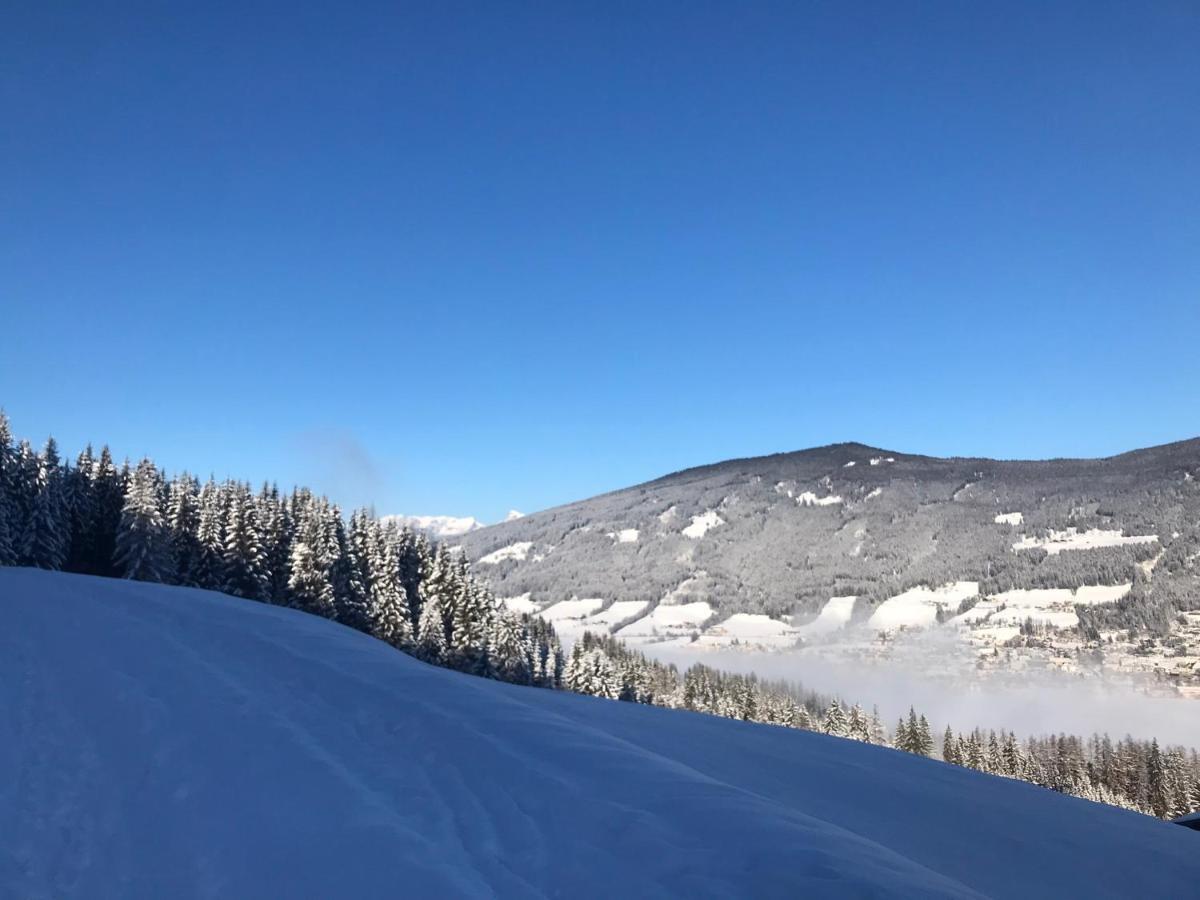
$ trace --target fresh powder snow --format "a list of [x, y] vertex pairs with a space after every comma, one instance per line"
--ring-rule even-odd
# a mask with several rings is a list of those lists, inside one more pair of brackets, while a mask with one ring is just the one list
[[1152, 818], [891, 750], [812, 733], [490, 681], [428, 666], [358, 632], [302, 613], [204, 591], [23, 569], [0, 569], [0, 599], [7, 619], [0, 638], [0, 798], [0, 895], [15, 897], [378, 897], [394, 895], [460, 897], [1162, 897], [1194, 896], [1200, 872], [1196, 833]]

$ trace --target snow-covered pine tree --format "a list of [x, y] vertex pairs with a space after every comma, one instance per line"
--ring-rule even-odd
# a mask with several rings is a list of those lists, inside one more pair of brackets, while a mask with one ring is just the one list
[[416, 648], [418, 657], [438, 666], [445, 660], [447, 653], [445, 627], [442, 612], [440, 594], [430, 593], [424, 597], [419, 618], [416, 639]]
[[282, 605], [287, 603], [288, 590], [287, 585], [290, 572], [290, 548], [292, 537], [292, 524], [288, 505], [282, 501], [277, 486], [264, 484], [257, 500], [258, 513], [269, 582], [269, 598], [272, 603]]
[[945, 762], [957, 765], [962, 765], [958, 750], [957, 742], [951, 728], [948, 724], [943, 736], [942, 747], [942, 758]]
[[491, 595], [471, 577], [464, 557], [459, 556], [454, 565], [455, 574], [454, 581], [459, 600], [453, 605], [450, 625], [449, 646], [454, 658], [456, 668], [474, 674], [486, 674], [489, 667], [487, 655], [490, 637], [497, 614], [496, 604]]
[[317, 507], [311, 496], [304, 494], [294, 498], [295, 535], [290, 552], [289, 603], [292, 607], [333, 620], [336, 616], [335, 598], [329, 572], [329, 564], [325, 557], [325, 527]]
[[223, 561], [223, 524], [222, 501], [220, 490], [211, 477], [200, 489], [197, 501], [197, 515], [196, 538], [191, 568], [186, 576], [186, 583], [206, 589], [220, 590], [226, 582]]
[[15, 514], [13, 490], [15, 459], [12, 447], [12, 438], [8, 419], [4, 411], [0, 409], [0, 566], [14, 565], [17, 560], [15, 548], [14, 522]]
[[531, 670], [534, 654], [529, 635], [521, 626], [521, 621], [515, 616], [503, 613], [496, 617], [489, 639], [488, 657], [489, 667], [487, 675], [498, 680], [520, 684], [530, 684], [533, 674]]
[[[419, 590], [421, 600], [417, 631], [418, 655], [430, 662], [453, 662], [449, 657], [448, 609], [452, 607], [458, 587], [454, 580], [453, 565], [447, 549], [442, 545], [436, 548], [428, 567], [423, 575]], [[436, 633], [440, 627], [440, 638]]]
[[812, 718], [806, 706], [802, 704], [798, 706], [795, 718], [795, 727], [808, 730], [812, 730], [813, 727]]
[[77, 457], [75, 467], [64, 475], [64, 489], [67, 501], [69, 523], [68, 532], [68, 556], [64, 567], [72, 572], [86, 572], [95, 554], [94, 527], [96, 515], [94, 484], [95, 461], [90, 443]]
[[51, 570], [61, 569], [66, 560], [69, 536], [69, 522], [64, 494], [63, 474], [55, 440], [51, 436], [36, 461], [36, 472], [22, 544], [24, 555], [22, 560], [24, 564]]
[[161, 476], [153, 462], [146, 457], [138, 466], [132, 475], [122, 512], [116, 542], [115, 563], [123, 578], [164, 583], [171, 577], [170, 538], [161, 507]]
[[354, 629], [369, 633], [372, 629], [372, 596], [371, 587], [373, 579], [370, 528], [370, 519], [366, 510], [357, 510], [351, 513], [348, 527], [342, 540], [345, 557], [344, 567], [345, 571], [344, 585], [338, 604], [338, 621]]
[[242, 484], [230, 484], [229, 489], [229, 503], [225, 510], [223, 556], [225, 575], [225, 592], [253, 600], [265, 602], [269, 599], [269, 582], [255, 502], [249, 488]]
[[168, 484], [166, 521], [171, 539], [172, 557], [178, 582], [182, 584], [193, 584], [191, 578], [196, 566], [196, 558], [198, 551], [199, 510], [196, 481], [186, 472]]
[[31, 521], [34, 511], [39, 469], [39, 459], [28, 440], [22, 438], [12, 456], [13, 474], [11, 481], [11, 509], [13, 513], [12, 531], [14, 544], [13, 549], [18, 565], [31, 565], [32, 544], [34, 531]]
[[369, 522], [367, 538], [367, 549], [369, 560], [371, 633], [393, 646], [406, 650], [412, 647], [414, 640], [414, 627], [407, 597], [400, 579], [400, 570], [395, 546], [387, 532], [376, 519]]
[[822, 718], [821, 727], [822, 732], [829, 735], [844, 737], [848, 737], [848, 721], [838, 699], [834, 698], [827, 708]]
[[105, 444], [93, 465], [91, 479], [92, 513], [90, 558], [84, 571], [93, 574], [116, 576], [121, 574], [115, 561], [116, 553], [116, 537], [119, 529], [128, 480], [128, 463], [121, 471], [116, 467], [109, 449]]
[[856, 703], [852, 706], [848, 719], [848, 736], [853, 739], [869, 744], [871, 739], [868, 721], [860, 705]]

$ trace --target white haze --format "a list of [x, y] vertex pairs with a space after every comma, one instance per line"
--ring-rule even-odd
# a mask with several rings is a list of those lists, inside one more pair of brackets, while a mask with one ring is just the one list
[[[915, 666], [891, 659], [874, 663], [853, 659], [832, 659], [809, 652], [762, 652], [740, 651], [695, 652], [652, 645], [641, 648], [666, 662], [674, 662], [682, 668], [697, 662], [728, 671], [799, 682], [808, 689], [877, 708], [889, 727], [912, 706], [925, 715], [938, 733], [949, 724], [958, 732], [976, 728], [1013, 730], [1021, 737], [1063, 732], [1082, 735], [1107, 732], [1115, 738], [1129, 734], [1141, 739], [1157, 738], [1162, 743], [1200, 747], [1200, 704], [1184, 699], [1147, 693], [1130, 685], [1053, 671], [1020, 674], [1019, 684], [986, 675], [956, 678], [919, 672]], [[929, 652], [951, 653], [955, 650], [941, 642], [929, 645]]]

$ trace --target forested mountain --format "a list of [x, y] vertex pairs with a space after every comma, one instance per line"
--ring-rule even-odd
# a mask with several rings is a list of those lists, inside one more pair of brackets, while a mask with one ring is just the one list
[[1200, 760], [1194, 750], [1129, 739], [1115, 744], [1106, 736], [1019, 739], [1013, 733], [946, 734], [939, 749], [926, 719], [914, 710], [891, 731], [875, 712], [786, 683], [724, 673], [698, 662], [683, 671], [650, 658], [608, 634], [581, 633], [566, 656], [553, 625], [540, 616], [509, 610], [473, 573], [464, 555], [415, 531], [359, 510], [346, 517], [328, 500], [299, 487], [286, 495], [268, 484], [256, 492], [236, 481], [202, 483], [187, 474], [169, 479], [150, 459], [117, 467], [108, 450], [85, 449], [73, 464], [63, 461], [52, 437], [38, 453], [26, 440], [13, 445], [6, 418], [0, 412], [0, 566], [24, 566], [214, 590], [264, 604], [288, 607], [344, 624], [432, 664], [497, 680], [806, 730], [899, 749], [1087, 798], [1170, 818], [1200, 806]]
[[[783, 643], [806, 642], [830, 629], [805, 627], [821, 614], [835, 626], [935, 627], [955, 619], [998, 646], [1034, 643], [1048, 632], [1093, 645], [1152, 637], [1185, 676], [1200, 658], [1200, 623], [1185, 616], [1200, 608], [1200, 438], [1101, 459], [1028, 462], [926, 457], [849, 444], [705, 466], [465, 534], [455, 540], [495, 592], [534, 612], [571, 598], [597, 598], [583, 623], [627, 637], [688, 639], [739, 614], [763, 615], [783, 623]], [[604, 615], [609, 604], [617, 604], [622, 615]], [[886, 600], [904, 598], [877, 616]], [[942, 595], [904, 593], [942, 588]], [[660, 607], [686, 608], [668, 617]], [[736, 636], [738, 619], [727, 630]]]

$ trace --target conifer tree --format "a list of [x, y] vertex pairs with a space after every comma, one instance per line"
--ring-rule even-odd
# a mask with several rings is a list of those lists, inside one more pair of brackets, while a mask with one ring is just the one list
[[218, 591], [226, 582], [223, 559], [224, 554], [222, 500], [220, 490], [211, 478], [200, 490], [197, 500], [196, 537], [191, 567], [186, 577], [187, 584]]
[[368, 533], [368, 552], [370, 563], [370, 608], [371, 630], [375, 636], [398, 648], [407, 649], [412, 646], [414, 639], [414, 627], [407, 597], [400, 579], [399, 565], [394, 546], [388, 539], [388, 535], [377, 521], [372, 521]]
[[229, 487], [229, 501], [225, 511], [223, 553], [222, 557], [225, 574], [225, 592], [246, 598], [264, 602], [269, 599], [269, 583], [254, 499], [246, 485], [234, 484]]
[[838, 699], [834, 698], [827, 708], [822, 719], [821, 726], [822, 732], [828, 735], [843, 737], [848, 736], [848, 721]]
[[16, 537], [14, 533], [15, 507], [14, 488], [16, 477], [15, 468], [15, 458], [12, 448], [12, 438], [8, 419], [4, 411], [0, 409], [0, 566], [14, 565], [17, 560], [15, 547]]
[[25, 525], [26, 531], [22, 543], [25, 564], [45, 569], [61, 569], [66, 560], [69, 523], [64, 495], [62, 470], [55, 440], [51, 436], [36, 461], [36, 474]]
[[196, 558], [198, 551], [199, 512], [196, 482], [186, 473], [169, 483], [167, 494], [166, 524], [170, 533], [173, 565], [178, 582], [182, 584], [194, 584], [192, 576], [196, 568]]
[[103, 575], [122, 575], [116, 561], [116, 538], [120, 525], [127, 484], [128, 464], [120, 471], [114, 464], [109, 448], [105, 444], [93, 467], [92, 488], [94, 523], [92, 527], [93, 554], [87, 573]]
[[961, 765], [961, 759], [958, 752], [957, 742], [950, 726], [948, 724], [943, 736], [942, 747], [942, 758], [945, 762], [957, 765]]
[[344, 588], [339, 599], [338, 620], [349, 627], [369, 633], [372, 626], [372, 583], [373, 579], [370, 528], [370, 521], [365, 510], [356, 510], [351, 515], [344, 539], [345, 571]]
[[140, 463], [132, 476], [122, 512], [116, 541], [115, 562], [122, 577], [143, 581], [164, 582], [170, 574], [170, 537], [164, 521], [160, 498], [161, 482], [160, 473], [151, 460], [147, 458]]
[[297, 513], [296, 534], [290, 553], [289, 602], [292, 607], [330, 619], [336, 616], [335, 600], [324, 550], [324, 526], [313, 503], [307, 502]]
[[868, 722], [866, 717], [860, 705], [856, 703], [851, 708], [847, 726], [848, 732], [848, 736], [853, 739], [866, 743], [871, 743], [871, 737]]
[[31, 565], [32, 561], [34, 530], [33, 519], [39, 472], [39, 459], [28, 440], [21, 439], [12, 458], [13, 473], [10, 510], [13, 514], [12, 529], [14, 546], [13, 551], [19, 565]]
[[95, 555], [94, 527], [96, 516], [94, 489], [94, 477], [95, 461], [90, 444], [78, 455], [75, 466], [65, 477], [64, 486], [69, 514], [68, 558], [64, 566], [72, 572], [87, 572]]
[[441, 664], [447, 656], [446, 635], [441, 606], [441, 596], [435, 592], [427, 595], [422, 603], [417, 632], [417, 650], [419, 658], [434, 664]]

